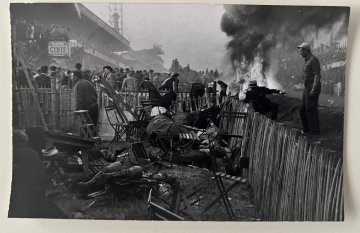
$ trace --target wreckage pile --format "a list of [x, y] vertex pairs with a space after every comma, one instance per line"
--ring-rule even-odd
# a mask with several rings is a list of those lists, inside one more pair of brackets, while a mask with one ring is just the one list
[[[135, 143], [130, 146], [126, 143], [119, 143], [114, 151], [117, 155], [113, 155], [109, 150], [88, 150], [89, 158], [90, 173], [87, 177], [83, 175], [81, 155], [66, 155], [66, 151], [52, 154], [51, 164], [48, 170], [53, 182], [48, 186], [52, 193], [49, 197], [56, 203], [72, 218], [111, 219], [144, 220], [155, 219], [182, 220], [229, 220], [226, 210], [220, 201], [211, 208], [207, 207], [219, 194], [214, 174], [210, 169], [189, 165], [177, 165], [165, 160], [160, 160], [152, 154], [161, 154], [161, 152], [149, 144], [146, 149]], [[232, 220], [242, 220], [251, 221], [260, 220], [260, 216], [251, 202], [251, 195], [247, 187], [239, 184], [227, 197], [234, 207], [235, 216], [232, 216]], [[151, 156], [141, 156], [139, 150]], [[224, 180], [225, 186], [230, 186], [231, 182]]]

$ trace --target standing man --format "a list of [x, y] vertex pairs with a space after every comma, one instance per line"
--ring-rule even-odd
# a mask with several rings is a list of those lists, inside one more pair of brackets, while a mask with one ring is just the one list
[[138, 90], [138, 83], [137, 85], [138, 80], [134, 77], [134, 72], [132, 71], [130, 71], [127, 75], [125, 79], [123, 81], [122, 85], [121, 92], [129, 91], [130, 92], [137, 92]]
[[76, 63], [75, 66], [75, 71], [80, 71], [78, 72], [82, 73], [82, 64], [80, 63]]
[[303, 68], [303, 77], [305, 88], [303, 94], [302, 100], [302, 104], [300, 110], [300, 116], [302, 121], [303, 129], [303, 133], [308, 133], [314, 135], [320, 134], [319, 118], [318, 109], [318, 101], [319, 95], [321, 91], [321, 85], [320, 81], [321, 75], [321, 67], [319, 61], [311, 52], [311, 48], [309, 43], [305, 42], [296, 47], [300, 50], [299, 51], [300, 55], [304, 58], [305, 62]]
[[76, 80], [76, 84], [74, 88], [75, 89], [76, 107], [75, 105], [76, 110], [89, 110], [89, 114], [91, 119], [94, 124], [95, 128], [95, 130], [98, 122], [99, 111], [98, 113], [97, 94], [95, 88], [92, 83], [84, 78], [79, 71], [74, 71], [73, 74], [73, 79]]
[[103, 77], [110, 85], [115, 91], [116, 87], [116, 79], [111, 66], [106, 65], [106, 66], [103, 67]]
[[203, 97], [205, 93], [205, 85], [197, 82], [198, 83], [192, 83], [190, 91], [191, 107], [193, 111], [197, 111], [201, 109], [200, 102], [200, 98], [204, 98]]
[[41, 66], [41, 74], [36, 77], [35, 78], [35, 82], [37, 83], [38, 87], [47, 88], [51, 88], [51, 79], [49, 75], [48, 77], [48, 66]]

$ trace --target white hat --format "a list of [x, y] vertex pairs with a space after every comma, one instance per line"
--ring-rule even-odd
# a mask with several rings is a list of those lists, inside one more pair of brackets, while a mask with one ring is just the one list
[[167, 109], [163, 107], [157, 106], [156, 106], [152, 108], [150, 116], [153, 117], [158, 115], [163, 114], [167, 112]]
[[309, 50], [307, 51], [311, 51], [311, 47], [309, 43], [305, 42], [301, 43], [298, 47], [297, 45], [297, 48], [303, 48]]
[[44, 149], [41, 151], [43, 155], [43, 156], [48, 157], [50, 157], [58, 154], [59, 152], [57, 148], [55, 147], [50, 147], [45, 149]]

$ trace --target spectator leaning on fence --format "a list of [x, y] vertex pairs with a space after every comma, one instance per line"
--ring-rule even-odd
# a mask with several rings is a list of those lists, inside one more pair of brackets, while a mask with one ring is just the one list
[[176, 92], [178, 91], [178, 87], [179, 81], [178, 76], [179, 78], [179, 73], [173, 72], [169, 75], [169, 77], [165, 79], [162, 83], [159, 88], [159, 90], [165, 90], [167, 91], [172, 90]]
[[75, 90], [76, 106], [76, 110], [89, 110], [89, 114], [94, 124], [95, 128], [97, 124], [99, 112], [98, 113], [97, 94], [95, 88], [91, 82], [82, 77], [81, 73], [78, 71], [74, 71], [73, 73], [73, 77], [76, 81]]
[[244, 101], [246, 103], [251, 103], [255, 111], [260, 113], [261, 114], [266, 115], [267, 113], [271, 113], [271, 119], [276, 120], [277, 118], [278, 104], [273, 102], [267, 98], [266, 99], [266, 95], [273, 94], [279, 94], [283, 95], [285, 92], [280, 90], [272, 89], [267, 88], [263, 86], [258, 86], [256, 80], [251, 80], [248, 87]]

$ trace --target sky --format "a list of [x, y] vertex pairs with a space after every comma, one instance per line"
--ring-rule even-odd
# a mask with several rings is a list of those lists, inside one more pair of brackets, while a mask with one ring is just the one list
[[[222, 65], [226, 51], [226, 44], [229, 40], [225, 33], [221, 31], [220, 26], [221, 17], [225, 10], [222, 5], [200, 4], [123, 4], [123, 13], [124, 35], [130, 42], [130, 46], [135, 50], [150, 48], [155, 44], [161, 45], [165, 54], [161, 57], [165, 60], [164, 68], [170, 68], [172, 60], [177, 58], [183, 67], [189, 64], [191, 68], [196, 70], [215, 69], [221, 70]], [[109, 4], [99, 3], [86, 3], [85, 6], [105, 21], [109, 22]]]

